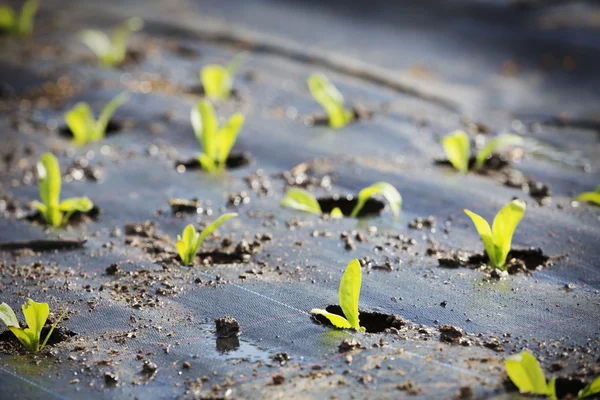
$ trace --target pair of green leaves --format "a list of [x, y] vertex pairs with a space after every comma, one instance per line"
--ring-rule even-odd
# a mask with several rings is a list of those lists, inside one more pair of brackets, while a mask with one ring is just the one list
[[89, 29], [81, 31], [78, 36], [81, 42], [90, 48], [97, 57], [101, 65], [108, 67], [113, 67], [122, 63], [125, 58], [127, 50], [127, 42], [131, 33], [139, 31], [143, 28], [143, 20], [138, 17], [134, 17], [125, 21], [122, 25], [115, 29], [112, 39], [104, 32], [97, 30]]
[[[519, 353], [509, 357], [505, 361], [505, 366], [508, 376], [518, 389], [522, 393], [537, 395], [544, 395], [551, 400], [556, 400], [555, 377], [547, 382], [542, 369], [535, 357], [527, 350], [524, 350]], [[600, 393], [600, 377], [598, 377], [583, 389], [579, 391], [577, 398], [582, 399]]]
[[225, 100], [230, 97], [233, 86], [234, 77], [237, 71], [244, 62], [248, 59], [248, 52], [243, 52], [236, 55], [230, 63], [225, 66], [217, 64], [208, 65], [202, 68], [200, 72], [200, 77], [205, 94], [208, 97], [215, 100]]
[[347, 329], [355, 329], [364, 332], [365, 328], [360, 326], [358, 305], [360, 293], [362, 276], [360, 262], [354, 258], [347, 266], [340, 282], [338, 294], [340, 305], [345, 318], [336, 314], [330, 313], [323, 309], [312, 309], [311, 313], [325, 316], [336, 328]]
[[579, 195], [575, 198], [575, 200], [580, 201], [584, 201], [594, 203], [597, 205], [600, 205], [600, 186], [598, 186], [595, 192], [585, 192]]
[[242, 127], [244, 122], [244, 116], [240, 113], [235, 114], [220, 128], [217, 117], [213, 107], [208, 100], [201, 100], [192, 108], [191, 115], [191, 122], [196, 136], [202, 147], [203, 152], [197, 157], [203, 169], [210, 172], [223, 170], [226, 165], [226, 161], [237, 139], [238, 134]]
[[505, 265], [506, 259], [511, 247], [512, 236], [517, 226], [525, 213], [526, 205], [524, 201], [520, 200], [513, 200], [501, 209], [495, 217], [491, 228], [485, 219], [478, 215], [466, 209], [464, 211], [472, 220], [482, 240], [489, 259], [491, 264], [494, 268], [505, 269]]
[[[379, 182], [361, 190], [358, 195], [357, 204], [351, 212], [349, 217], [356, 218], [370, 197], [378, 194], [382, 195], [388, 202], [394, 216], [399, 216], [402, 203], [402, 198], [400, 194], [391, 184], [384, 182]], [[322, 211], [317, 199], [309, 192], [303, 189], [295, 188], [288, 190], [280, 205], [291, 208], [315, 214], [321, 215]], [[335, 218], [339, 218], [343, 216], [342, 211], [338, 208], [331, 210], [331, 216]]]
[[344, 98], [340, 91], [333, 85], [325, 75], [318, 73], [313, 73], [308, 79], [307, 83], [311, 94], [316, 101], [323, 107], [329, 118], [329, 125], [331, 128], [338, 129], [345, 126], [354, 119], [354, 112], [344, 106]]
[[40, 345], [41, 332], [47, 320], [49, 313], [49, 305], [46, 303], [38, 303], [29, 298], [26, 303], [22, 305], [22, 311], [28, 327], [26, 328], [21, 328], [16, 316], [11, 307], [5, 303], [0, 304], [0, 319], [6, 324], [9, 329], [26, 348], [32, 352], [37, 352], [43, 350], [54, 329], [66, 314], [66, 309], [51, 327], [43, 342]]
[[197, 232], [195, 228], [192, 224], [187, 225], [182, 234], [177, 236], [176, 248], [184, 265], [190, 265], [192, 264], [197, 253], [206, 237], [209, 235], [228, 219], [239, 215], [236, 213], [226, 213], [221, 216], [201, 232]]
[[[464, 131], [455, 131], [445, 136], [442, 143], [447, 157], [453, 166], [462, 173], [468, 172], [471, 153], [470, 139]], [[501, 134], [488, 142], [477, 154], [475, 159], [474, 170], [480, 169], [484, 164], [487, 158], [500, 146], [517, 145], [521, 144], [523, 140], [520, 136], [512, 134]]]
[[39, 0], [26, 0], [23, 5], [20, 12], [17, 15], [17, 11], [6, 5], [0, 6], [0, 29], [7, 32], [12, 35], [19, 36], [28, 36], [32, 34], [33, 28], [34, 18], [39, 6]]
[[31, 205], [40, 212], [46, 222], [53, 227], [59, 227], [66, 223], [74, 212], [89, 212], [93, 207], [92, 202], [86, 197], [78, 197], [70, 198], [60, 202], [60, 194], [62, 181], [59, 164], [55, 156], [51, 153], [44, 153], [41, 157], [37, 164], [37, 171], [39, 183], [39, 191], [42, 202], [34, 201]]
[[102, 110], [97, 121], [89, 104], [84, 102], [79, 102], [70, 110], [65, 114], [64, 118], [66, 123], [73, 135], [73, 140], [76, 145], [85, 145], [89, 143], [98, 141], [104, 138], [107, 127], [116, 109], [129, 100], [129, 93], [123, 92], [112, 99]]

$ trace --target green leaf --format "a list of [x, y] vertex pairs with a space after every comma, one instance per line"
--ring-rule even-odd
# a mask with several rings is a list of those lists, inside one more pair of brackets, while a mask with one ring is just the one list
[[199, 249], [206, 238], [209, 235], [215, 230], [222, 224], [229, 219], [233, 217], [237, 217], [239, 215], [236, 213], [227, 213], [222, 215], [216, 220], [208, 226], [201, 232], [197, 241], [197, 248]]
[[58, 161], [52, 153], [44, 153], [37, 164], [37, 169], [39, 184], [40, 197], [43, 203], [46, 207], [46, 212], [44, 215], [46, 222], [55, 227], [61, 226], [62, 216], [59, 210], [59, 203], [61, 187], [61, 176]]
[[552, 377], [548, 383], [547, 385], [548, 395], [548, 400], [557, 400], [556, 389], [556, 378], [554, 377]]
[[0, 8], [0, 29], [9, 32], [13, 31], [16, 24], [16, 18], [14, 10], [10, 7], [3, 4]]
[[388, 202], [394, 216], [398, 216], [399, 215], [402, 203], [402, 198], [400, 194], [391, 184], [384, 182], [379, 182], [361, 190], [358, 195], [358, 202], [352, 211], [350, 216], [354, 218], [357, 217], [360, 211], [364, 206], [369, 198], [376, 194], [381, 194]]
[[247, 60], [249, 56], [249, 52], [240, 52], [227, 64], [226, 68], [232, 80], [238, 70]]
[[52, 334], [54, 330], [58, 324], [64, 317], [67, 313], [69, 309], [65, 309], [64, 311], [56, 320], [52, 325], [39, 349], [39, 351], [43, 350]]
[[484, 246], [491, 264], [495, 267], [496, 260], [497, 260], [493, 237], [492, 236], [492, 231], [489, 225], [485, 219], [469, 210], [465, 209], [464, 208], [464, 212], [470, 217], [476, 228], [484, 244]]
[[311, 313], [325, 316], [332, 324], [334, 327], [342, 329], [350, 329], [354, 328], [350, 322], [343, 317], [336, 314], [330, 313], [325, 310], [316, 308], [311, 310]]
[[330, 127], [337, 129], [342, 127], [349, 123], [354, 117], [352, 112], [344, 107], [344, 99], [341, 93], [329, 80], [325, 75], [318, 73], [314, 73], [308, 79], [308, 85], [312, 96], [325, 110], [329, 118], [329, 123]]
[[217, 136], [218, 132], [218, 121], [214, 109], [209, 101], [205, 100], [199, 100], [191, 112], [191, 120], [196, 136], [202, 147], [202, 151], [212, 160], [215, 161], [217, 157], [218, 144], [218, 140]]
[[244, 122], [244, 116], [240, 113], [235, 113], [224, 126], [220, 128], [217, 136], [218, 148], [218, 160], [220, 168], [224, 168], [227, 159], [241, 129]]
[[455, 131], [445, 136], [442, 143], [445, 152], [448, 159], [455, 168], [461, 172], [464, 173], [468, 172], [470, 153], [470, 142], [467, 134], [463, 131]]
[[600, 186], [598, 186], [595, 192], [586, 192], [581, 194], [574, 199], [577, 201], [584, 201], [594, 203], [597, 205], [600, 205]]
[[197, 156], [197, 158], [202, 167], [202, 169], [206, 170], [208, 172], [212, 172], [216, 170], [217, 169], [217, 165], [215, 164], [214, 160], [204, 153], [202, 153]]
[[124, 22], [121, 26], [115, 29], [112, 39], [112, 45], [110, 49], [110, 58], [113, 65], [121, 64], [124, 60], [126, 55], [128, 37], [134, 32], [141, 30], [144, 24], [142, 19], [138, 17], [132, 17]]
[[199, 236], [195, 228], [191, 223], [184, 228], [182, 235], [177, 237], [176, 246], [182, 261], [186, 265], [192, 264], [198, 249], [197, 244]]
[[578, 399], [580, 399], [598, 394], [600, 393], [600, 377], [598, 377], [595, 379], [588, 385], [578, 392]]
[[37, 352], [37, 344], [34, 340], [34, 336], [30, 329], [23, 329], [11, 326], [9, 329], [17, 338], [22, 345], [32, 352]]
[[[29, 329], [30, 330], [29, 334], [32, 335], [32, 343], [37, 351], [39, 346], [40, 334], [49, 314], [49, 307], [47, 303], [38, 303], [29, 298], [27, 302], [22, 306], [22, 310]], [[25, 332], [28, 333], [26, 328]]]
[[102, 31], [90, 29], [86, 29], [81, 31], [78, 35], [79, 40], [89, 48], [97, 57], [103, 65], [110, 66], [113, 61], [111, 58], [112, 43], [108, 35]]
[[26, 0], [22, 8], [17, 22], [16, 28], [18, 35], [29, 35], [33, 32], [33, 28], [34, 18], [38, 8], [39, 0]]
[[316, 198], [309, 192], [303, 189], [297, 188], [293, 188], [288, 190], [281, 202], [281, 205], [290, 208], [315, 214], [322, 214], [321, 208]]
[[106, 129], [111, 119], [117, 108], [129, 100], [130, 96], [128, 92], [123, 92], [113, 98], [109, 103], [105, 105], [98, 119], [95, 123], [95, 128], [93, 131], [93, 135], [90, 139], [93, 141], [97, 141], [102, 139], [105, 135]]
[[17, 318], [14, 312], [11, 307], [7, 304], [6, 303], [2, 303], [1, 305], [0, 303], [0, 319], [9, 327], [11, 326], [19, 328], [20, 326]]
[[539, 364], [533, 355], [529, 351], [525, 350], [520, 353], [509, 357], [505, 361], [506, 370], [510, 379], [517, 387], [521, 393], [526, 393], [540, 395], [548, 395], [549, 391], [544, 374]]
[[343, 218], [344, 215], [339, 207], [335, 207], [330, 213], [330, 217], [336, 219]]
[[348, 264], [340, 282], [339, 291], [338, 293], [340, 305], [346, 318], [352, 327], [360, 330], [358, 304], [361, 285], [361, 267], [358, 260], [354, 259]]
[[200, 73], [200, 77], [206, 96], [213, 99], [228, 99], [230, 95], [233, 83], [233, 79], [227, 68], [221, 65], [214, 64], [212, 65], [208, 65], [202, 68]]
[[89, 105], [84, 102], [79, 102], [70, 110], [64, 116], [66, 123], [73, 135], [73, 140], [76, 145], [84, 145], [92, 141], [96, 124], [93, 113]]
[[484, 147], [477, 155], [474, 167], [475, 170], [480, 169], [483, 165], [486, 159], [500, 146], [518, 145], [523, 143], [522, 137], [512, 134], [502, 134], [497, 137], [489, 141]]
[[492, 229], [492, 235], [496, 251], [496, 265], [500, 268], [504, 266], [506, 259], [511, 247], [512, 236], [517, 226], [525, 213], [526, 205], [524, 201], [520, 200], [513, 200], [499, 211], [493, 222]]

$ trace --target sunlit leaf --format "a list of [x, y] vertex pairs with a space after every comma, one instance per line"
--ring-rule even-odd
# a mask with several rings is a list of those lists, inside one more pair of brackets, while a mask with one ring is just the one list
[[1, 305], [0, 303], [0, 318], [8, 327], [13, 326], [19, 328], [20, 326], [17, 318], [14, 312], [11, 307], [7, 304], [6, 303], [2, 303]]
[[204, 240], [209, 235], [215, 230], [222, 224], [229, 219], [239, 215], [236, 213], [227, 213], [222, 215], [216, 220], [208, 226], [201, 232], [197, 241], [197, 248], [200, 248]]
[[399, 215], [402, 203], [402, 198], [400, 194], [391, 184], [384, 182], [379, 182], [361, 190], [358, 195], [358, 200], [356, 205], [352, 211], [350, 217], [357, 217], [369, 198], [377, 194], [381, 194], [387, 201], [391, 209], [394, 216], [398, 216]]
[[201, 69], [200, 76], [204, 91], [207, 97], [214, 99], [227, 99], [230, 95], [233, 82], [232, 77], [227, 69], [221, 65], [213, 64], [215, 65], [207, 65]]
[[455, 168], [461, 172], [464, 173], [468, 172], [470, 153], [470, 142], [467, 134], [463, 131], [456, 131], [449, 134], [444, 137], [442, 142], [444, 150], [448, 159]]
[[52, 153], [44, 153], [41, 157], [37, 164], [37, 171], [39, 183], [39, 189], [40, 197], [46, 208], [46, 213], [44, 216], [46, 222], [55, 227], [60, 226], [62, 218], [59, 208], [59, 203], [61, 187], [61, 176], [58, 161]]
[[349, 123], [354, 118], [353, 111], [345, 109], [343, 96], [339, 91], [329, 80], [325, 75], [318, 73], [314, 73], [308, 79], [308, 85], [312, 96], [325, 110], [329, 118], [329, 126], [336, 129], [342, 127]]
[[39, 347], [39, 351], [43, 350], [52, 334], [54, 330], [58, 324], [64, 317], [67, 313], [67, 309], [64, 310], [64, 311], [56, 320], [52, 325], [47, 334], [43, 342]]
[[595, 379], [588, 385], [578, 392], [578, 399], [580, 399], [592, 396], [600, 393], [600, 377], [598, 377]]
[[492, 231], [487, 221], [482, 217], [477, 214], [465, 209], [464, 212], [470, 217], [474, 224], [484, 244], [485, 249], [491, 264], [494, 265], [497, 259], [496, 255], [496, 251], [492, 235]]
[[95, 124], [95, 128], [93, 132], [93, 135], [90, 139], [90, 141], [97, 141], [102, 139], [105, 135], [107, 127], [113, 115], [117, 109], [122, 105], [129, 100], [130, 96], [128, 92], [122, 92], [116, 96], [110, 101], [104, 107], [98, 119]]
[[88, 29], [80, 32], [78, 36], [80, 40], [94, 52], [101, 64], [107, 67], [111, 67], [121, 63], [125, 60], [128, 39], [131, 33], [141, 30], [143, 26], [143, 20], [138, 17], [134, 17], [127, 20], [120, 26], [116, 28], [111, 39], [106, 33], [96, 30]]
[[281, 202], [281, 205], [290, 208], [315, 214], [322, 214], [321, 208], [316, 198], [309, 192], [303, 189], [297, 188], [290, 188], [286, 193], [284, 197]]
[[350, 322], [343, 317], [336, 314], [330, 313], [325, 310], [321, 309], [315, 309], [317, 308], [311, 310], [311, 313], [325, 316], [332, 324], [334, 327], [342, 329], [350, 329], [354, 328]]
[[529, 351], [525, 350], [520, 353], [509, 357], [505, 361], [505, 365], [508, 376], [521, 393], [526, 393], [540, 395], [548, 395], [549, 391], [544, 374], [539, 364], [533, 355]]
[[89, 142], [94, 130], [95, 130], [96, 124], [93, 113], [89, 105], [84, 102], [79, 102], [70, 110], [66, 112], [64, 117], [66, 123], [73, 135], [73, 142], [78, 145], [83, 145]]
[[486, 143], [482, 150], [477, 154], [474, 169], [480, 169], [484, 165], [485, 161], [497, 148], [501, 146], [518, 145], [523, 143], [522, 137], [512, 134], [502, 134]]
[[19, 35], [29, 35], [33, 32], [33, 28], [34, 18], [38, 8], [39, 4], [39, 0], [27, 0], [22, 7], [21, 12], [16, 23], [17, 25], [16, 30]]
[[556, 379], [557, 378], [553, 377], [548, 381], [547, 388], [548, 392], [547, 397], [548, 400], [557, 400], [556, 389]]
[[575, 198], [575, 200], [580, 201], [584, 201], [592, 203], [595, 203], [596, 205], [600, 205], [600, 186], [598, 186], [595, 192], [586, 192], [579, 195]]
[[202, 147], [203, 152], [213, 161], [217, 159], [218, 139], [218, 121], [213, 107], [209, 101], [205, 100], [200, 100], [192, 110], [191, 119], [195, 134]]
[[16, 18], [14, 10], [10, 7], [3, 4], [0, 8], [0, 29], [7, 32], [11, 32], [14, 28], [16, 22]]
[[335, 207], [330, 213], [330, 217], [336, 219], [343, 218], [344, 215], [339, 207]]
[[353, 328], [360, 329], [359, 320], [358, 302], [359, 300], [361, 285], [361, 267], [358, 260], [354, 259], [348, 265], [341, 279], [338, 293], [340, 305], [345, 316], [348, 321]]
[[31, 334], [31, 330], [27, 329], [23, 329], [15, 327], [10, 326], [9, 329], [17, 338], [22, 345], [32, 352], [36, 352], [38, 350], [37, 345], [34, 340], [34, 335]]
[[[41, 331], [45, 324], [49, 314], [49, 307], [47, 303], [38, 303], [29, 298], [28, 301], [22, 306], [22, 310], [29, 329], [32, 331], [28, 334], [32, 335], [32, 342], [35, 346], [36, 351], [38, 350]], [[26, 334], [27, 330], [25, 330]]]
[[193, 224], [188, 224], [184, 229], [182, 235], [177, 237], [176, 247], [181, 258], [181, 259], [185, 265], [189, 265], [193, 262], [196, 253], [198, 249], [196, 246], [198, 241], [199, 234], [196, 230]]
[[218, 134], [218, 142], [219, 146], [218, 151], [218, 155], [219, 165], [224, 165], [237, 139], [238, 134], [241, 129], [244, 122], [244, 116], [240, 113], [236, 113], [229, 119], [227, 123], [220, 128]]
[[495, 266], [500, 268], [504, 266], [506, 259], [511, 247], [512, 237], [517, 226], [525, 213], [526, 205], [524, 201], [520, 200], [513, 200], [499, 211], [494, 220], [492, 228], [492, 236], [494, 241], [496, 260]]
[[96, 56], [100, 59], [103, 64], [111, 64], [110, 56], [112, 45], [111, 41], [108, 35], [101, 31], [89, 29], [81, 31], [78, 35], [78, 37], [82, 43], [89, 47]]

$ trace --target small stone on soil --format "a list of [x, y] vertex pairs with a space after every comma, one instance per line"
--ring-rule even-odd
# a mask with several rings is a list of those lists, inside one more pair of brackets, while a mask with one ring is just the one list
[[349, 338], [351, 339], [344, 339], [339, 346], [339, 352], [341, 353], [361, 348], [361, 344], [358, 340], [354, 338]]

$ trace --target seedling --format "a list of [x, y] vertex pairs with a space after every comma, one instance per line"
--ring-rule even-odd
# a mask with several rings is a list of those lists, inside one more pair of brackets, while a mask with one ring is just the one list
[[58, 161], [52, 153], [45, 153], [41, 157], [37, 164], [37, 171], [39, 183], [39, 191], [42, 202], [34, 201], [31, 206], [38, 210], [46, 222], [53, 227], [59, 227], [67, 222], [74, 212], [89, 212], [93, 207], [92, 202], [86, 197], [73, 197], [60, 202], [61, 180], [61, 175]]
[[197, 138], [202, 147], [203, 152], [198, 156], [198, 160], [203, 168], [209, 172], [225, 170], [226, 161], [233, 147], [244, 122], [244, 116], [240, 113], [236, 113], [228, 120], [226, 124], [220, 127], [214, 109], [209, 101], [205, 100], [201, 100], [192, 108], [191, 115], [191, 122]]
[[95, 142], [103, 139], [105, 135], [107, 127], [116, 109], [129, 100], [129, 93], [123, 92], [112, 99], [102, 110], [97, 121], [89, 104], [84, 102], [78, 102], [72, 109], [65, 113], [64, 118], [66, 123], [73, 135], [73, 140], [76, 145], [85, 145], [91, 142]]
[[229, 64], [225, 66], [214, 64], [208, 65], [202, 68], [200, 72], [200, 77], [204, 90], [206, 96], [212, 99], [217, 100], [221, 99], [225, 100], [230, 97], [235, 74], [241, 65], [245, 62], [248, 57], [248, 52], [243, 52], [236, 55]]
[[341, 279], [338, 293], [340, 305], [344, 314], [345, 318], [336, 314], [330, 313], [322, 309], [312, 309], [311, 313], [325, 316], [336, 328], [347, 329], [355, 329], [364, 332], [365, 328], [360, 326], [358, 304], [361, 285], [361, 267], [359, 261], [354, 258], [348, 265]]
[[[505, 366], [508, 376], [515, 385], [519, 389], [520, 393], [536, 395], [545, 395], [550, 400], [557, 400], [555, 383], [556, 379], [552, 378], [547, 382], [542, 369], [535, 357], [527, 350], [523, 350], [518, 354], [512, 355], [505, 360]], [[578, 392], [577, 399], [582, 399], [600, 393], [600, 376]]]
[[19, 14], [17, 16], [17, 11], [9, 6], [4, 5], [0, 6], [0, 29], [12, 35], [19, 36], [28, 36], [32, 34], [33, 28], [34, 18], [39, 6], [39, 0], [26, 0], [23, 5]]
[[[287, 190], [286, 194], [281, 202], [281, 205], [287, 207], [302, 211], [320, 215], [322, 214], [322, 210], [316, 198], [309, 192], [303, 189], [295, 188]], [[341, 214], [341, 210], [337, 209]]]
[[525, 212], [526, 206], [525, 202], [521, 200], [513, 200], [500, 210], [494, 219], [492, 229], [489, 225], [482, 217], [466, 209], [464, 211], [472, 220], [482, 240], [492, 267], [504, 270], [506, 259], [511, 247], [512, 236], [518, 224], [522, 218]]
[[598, 186], [595, 192], [585, 192], [576, 197], [575, 200], [580, 201], [584, 201], [594, 203], [597, 205], [600, 205], [600, 186]]
[[188, 265], [192, 264], [197, 253], [206, 237], [209, 235], [228, 219], [239, 215], [236, 213], [226, 213], [221, 216], [201, 232], [197, 232], [195, 228], [192, 224], [187, 225], [182, 234], [177, 236], [176, 248], [184, 265]]
[[28, 327], [24, 329], [20, 327], [19, 322], [13, 310], [8, 304], [4, 303], [0, 304], [0, 319], [6, 324], [9, 329], [17, 338], [29, 351], [34, 352], [42, 351], [47, 343], [58, 323], [63, 319], [67, 312], [67, 310], [64, 311], [51, 327], [43, 342], [40, 345], [41, 332], [47, 320], [49, 313], [49, 307], [48, 303], [38, 303], [29, 298], [26, 303], [22, 305], [22, 311]]
[[[471, 149], [469, 137], [464, 131], [455, 131], [445, 136], [442, 143], [447, 157], [451, 164], [458, 170], [463, 173], [469, 172], [469, 163], [471, 155]], [[523, 140], [520, 136], [512, 134], [501, 134], [488, 142], [477, 154], [475, 158], [475, 162], [472, 169], [479, 170], [484, 164], [487, 158], [500, 146], [517, 145], [521, 144]]]
[[97, 57], [101, 65], [108, 67], [113, 67], [122, 63], [125, 59], [127, 48], [127, 42], [130, 34], [141, 30], [144, 24], [142, 19], [138, 17], [134, 17], [127, 20], [120, 26], [114, 30], [112, 39], [105, 33], [99, 30], [87, 29], [80, 32], [78, 36], [81, 42], [90, 48]]
[[324, 109], [329, 118], [329, 125], [331, 128], [338, 129], [346, 125], [354, 119], [354, 113], [352, 110], [345, 108], [343, 95], [341, 93], [329, 80], [325, 75], [318, 73], [313, 73], [308, 79], [308, 86], [312, 96]]
[[357, 217], [369, 198], [377, 194], [381, 194], [388, 202], [392, 211], [393, 215], [397, 217], [399, 215], [402, 203], [402, 198], [400, 194], [391, 184], [384, 182], [379, 182], [361, 190], [358, 195], [358, 201], [351, 213], [350, 217]]

